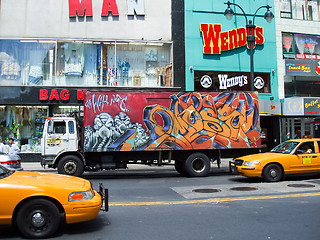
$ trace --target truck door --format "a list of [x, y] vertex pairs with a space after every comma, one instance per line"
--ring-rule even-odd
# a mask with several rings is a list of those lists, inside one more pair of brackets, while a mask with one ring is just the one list
[[53, 121], [48, 122], [47, 137], [45, 140], [45, 151], [46, 155], [55, 155], [59, 152], [63, 150], [68, 149], [69, 137], [67, 130], [66, 122], [62, 120], [56, 121], [57, 120]]

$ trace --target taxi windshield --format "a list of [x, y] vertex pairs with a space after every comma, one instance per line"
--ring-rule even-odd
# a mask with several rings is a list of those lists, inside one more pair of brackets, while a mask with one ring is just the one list
[[271, 150], [271, 152], [279, 153], [290, 154], [296, 147], [296, 146], [300, 143], [291, 141], [287, 141], [285, 142], [284, 142], [280, 144]]

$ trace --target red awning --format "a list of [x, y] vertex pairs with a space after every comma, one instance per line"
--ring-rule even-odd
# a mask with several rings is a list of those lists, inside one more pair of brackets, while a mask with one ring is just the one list
[[310, 124], [320, 124], [320, 120], [315, 120], [317, 121], [310, 122]]

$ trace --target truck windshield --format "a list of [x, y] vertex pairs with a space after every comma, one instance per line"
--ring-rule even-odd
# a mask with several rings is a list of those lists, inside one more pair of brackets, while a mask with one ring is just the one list
[[280, 144], [271, 150], [271, 152], [279, 153], [290, 154], [296, 147], [296, 146], [300, 143], [291, 141], [287, 141], [285, 142], [284, 142]]

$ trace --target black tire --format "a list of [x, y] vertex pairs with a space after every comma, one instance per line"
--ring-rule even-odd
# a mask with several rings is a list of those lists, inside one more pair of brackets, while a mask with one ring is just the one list
[[185, 177], [186, 173], [184, 166], [184, 162], [180, 161], [175, 161], [175, 167], [176, 171], [182, 175], [184, 175]]
[[24, 237], [31, 238], [46, 238], [51, 236], [57, 231], [60, 226], [62, 222], [62, 218], [56, 205], [49, 200], [41, 199], [35, 199], [29, 201], [22, 205], [22, 206], [18, 211], [16, 217], [16, 226], [19, 231]]
[[262, 175], [265, 180], [269, 182], [276, 182], [282, 180], [283, 176], [283, 171], [281, 167], [277, 164], [268, 164], [263, 170], [263, 171]]
[[187, 175], [187, 176], [192, 177], [203, 177], [207, 176], [210, 170], [210, 160], [205, 154], [201, 153], [193, 153], [187, 158], [184, 164], [184, 168]]
[[61, 158], [58, 164], [58, 173], [61, 174], [76, 176], [81, 176], [84, 171], [84, 164], [82, 160], [79, 157], [70, 155], [71, 156], [65, 156]]

